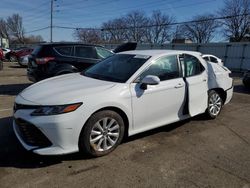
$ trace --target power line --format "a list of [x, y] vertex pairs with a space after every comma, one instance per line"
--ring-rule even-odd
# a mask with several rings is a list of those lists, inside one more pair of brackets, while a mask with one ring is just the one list
[[[179, 6], [175, 6], [170, 8], [158, 9], [159, 10], [165, 11], [171, 9], [175, 9], [187, 7], [193, 6], [196, 5], [194, 6], [201, 4], [203, 4], [214, 1], [215, 0], [207, 0], [207, 1], [192, 3], [186, 4]], [[94, 17], [96, 16], [91, 16], [91, 18], [89, 19], [84, 19], [84, 21], [91, 21], [93, 20], [97, 21], [95, 20], [103, 20], [104, 17], [111, 17], [115, 14], [114, 13], [118, 11], [121, 12], [129, 8], [124, 9], [126, 8], [122, 9], [121, 9], [114, 11], [116, 10], [112, 11], [108, 11], [113, 13], [107, 14], [109, 13], [105, 13], [105, 16], [101, 16], [101, 18], [97, 19]], [[80, 22], [70, 22], [71, 24], [73, 23], [77, 24], [78, 23], [82, 23], [83, 21], [78, 21]], [[175, 1], [171, 1], [170, 3], [177, 2]], [[131, 7], [128, 9], [132, 10]], [[56, 18], [59, 19], [61, 18]], [[152, 7], [151, 5], [150, 7]]]
[[51, 27], [48, 26], [46, 27], [45, 27], [33, 30], [26, 32], [23, 33], [26, 34], [27, 34], [39, 31], [45, 30]]
[[147, 28], [159, 26], [169, 26], [178, 25], [194, 23], [198, 23], [208, 21], [217, 20], [228, 19], [241, 16], [248, 16], [250, 15], [249, 13], [247, 14], [234, 15], [221, 17], [206, 18], [208, 19], [195, 20], [180, 22], [176, 22], [165, 24], [156, 24], [146, 25], [134, 27], [130, 27], [112, 28], [104, 28], [106, 29], [100, 28], [92, 28], [74, 27], [56, 26], [53, 27], [57, 28], [66, 29], [79, 30], [83, 29], [96, 30], [104, 31], [113, 30], [117, 30], [132, 29], [136, 29]]

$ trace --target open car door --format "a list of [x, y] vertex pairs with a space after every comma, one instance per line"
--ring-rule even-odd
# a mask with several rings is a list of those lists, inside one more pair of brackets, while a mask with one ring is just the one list
[[185, 55], [180, 56], [180, 63], [181, 61], [185, 81], [187, 86], [187, 103], [189, 114], [191, 117], [205, 112], [207, 108], [208, 102], [207, 103], [208, 97], [208, 77], [204, 67], [201, 63], [199, 59], [194, 56], [187, 54], [183, 54]]

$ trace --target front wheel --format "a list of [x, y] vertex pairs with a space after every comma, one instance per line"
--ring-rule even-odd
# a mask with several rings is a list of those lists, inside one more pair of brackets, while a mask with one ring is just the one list
[[117, 113], [113, 111], [107, 110], [103, 111], [101, 111], [96, 113], [92, 115], [85, 125], [81, 133], [79, 141], [79, 149], [83, 152], [95, 157], [98, 157], [103, 156], [113, 151], [121, 142], [123, 138], [125, 129], [124, 126], [124, 122], [121, 116]]
[[216, 90], [211, 90], [210, 92], [209, 90], [208, 97], [208, 107], [206, 111], [206, 113], [207, 117], [211, 119], [215, 119], [219, 114], [221, 111], [223, 105], [223, 101], [221, 97], [218, 92], [214, 91]]
[[9, 57], [10, 61], [11, 62], [17, 62], [17, 57], [14, 55], [10, 55], [10, 59]]

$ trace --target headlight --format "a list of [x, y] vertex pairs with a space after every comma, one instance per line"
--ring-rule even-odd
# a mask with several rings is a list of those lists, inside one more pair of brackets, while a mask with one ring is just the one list
[[33, 116], [37, 116], [50, 115], [55, 115], [59, 114], [68, 113], [76, 110], [76, 109], [82, 105], [82, 103], [77, 103], [73, 104], [64, 105], [48, 106], [42, 106], [38, 108], [30, 114]]

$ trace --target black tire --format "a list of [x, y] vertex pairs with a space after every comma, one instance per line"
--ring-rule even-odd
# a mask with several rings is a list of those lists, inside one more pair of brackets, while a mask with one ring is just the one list
[[[223, 105], [223, 101], [219, 93], [214, 90], [210, 90], [208, 93], [208, 107], [205, 114], [207, 115], [205, 116], [209, 119], [215, 119], [220, 113], [222, 109]], [[214, 111], [213, 113], [211, 102], [216, 95], [217, 100], [218, 99], [219, 100], [216, 106], [220, 108], [216, 108], [214, 105], [214, 108], [218, 109], [216, 110], [216, 114]]]
[[[109, 110], [103, 110], [105, 111], [100, 111], [92, 115], [84, 126], [80, 135], [79, 142], [79, 148], [80, 152], [82, 152], [93, 157], [98, 157], [106, 155], [113, 151], [121, 142], [123, 138], [125, 129], [124, 122], [121, 116], [117, 113], [113, 111]], [[114, 128], [118, 123], [119, 129], [117, 132], [119, 136], [116, 137], [116, 140], [113, 146], [111, 148], [111, 141], [110, 143], [107, 137], [113, 137], [108, 135], [107, 131], [106, 129], [106, 134], [103, 133], [95, 137], [102, 136], [99, 140], [94, 143], [91, 144], [91, 138], [92, 140], [91, 132], [94, 131], [95, 127], [99, 121], [99, 123], [104, 120], [105, 118], [110, 119], [109, 123], [110, 123], [112, 119], [116, 121], [112, 124]], [[109, 145], [110, 148], [103, 151], [98, 151], [98, 146], [99, 142], [101, 142], [99, 149], [101, 149], [100, 146], [102, 147], [104, 143], [105, 142], [100, 140], [105, 138], [103, 137], [106, 137], [106, 148], [107, 146], [108, 141], [109, 142], [110, 146]], [[112, 129], [112, 126], [110, 126], [110, 129]], [[106, 121], [107, 125], [108, 121]]]
[[17, 62], [17, 57], [14, 55], [10, 55], [9, 59], [11, 63], [12, 62]]

